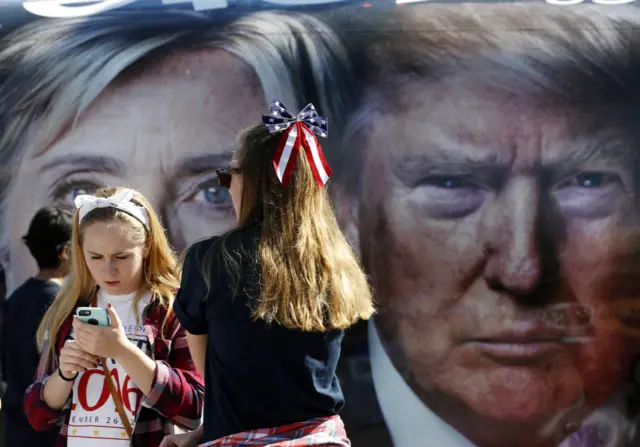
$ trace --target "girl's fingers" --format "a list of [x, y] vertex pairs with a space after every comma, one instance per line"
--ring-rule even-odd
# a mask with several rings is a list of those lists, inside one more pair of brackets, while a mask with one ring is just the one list
[[[81, 358], [83, 358], [91, 362], [97, 362], [98, 357], [87, 352], [81, 348], [82, 346], [78, 343], [68, 347], [69, 351], [68, 350], [69, 354]], [[85, 345], [90, 344], [85, 342]]]
[[62, 362], [61, 360], [60, 368], [61, 370], [75, 373], [82, 372], [86, 371], [88, 369], [84, 367], [85, 366], [74, 364], [76, 363], [72, 363]]
[[85, 335], [79, 334], [76, 338], [78, 345], [78, 346], [81, 350], [87, 346], [91, 345], [92, 341], [92, 338]]
[[[67, 367], [68, 368], [68, 365], [74, 365], [81, 368], [83, 369], [81, 370], [92, 369], [96, 367], [96, 365], [92, 363], [82, 359], [73, 358], [69, 358], [64, 361], [64, 363]], [[61, 360], [61, 364], [63, 363]]]
[[87, 359], [82, 356], [76, 356], [72, 354], [68, 354], [60, 359], [61, 363], [69, 364], [73, 364], [81, 366], [87, 369], [91, 369], [96, 367], [98, 362]]

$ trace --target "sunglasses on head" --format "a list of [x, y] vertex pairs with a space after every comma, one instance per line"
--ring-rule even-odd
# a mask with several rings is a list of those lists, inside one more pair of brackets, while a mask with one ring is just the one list
[[239, 168], [234, 168], [230, 167], [223, 169], [217, 169], [216, 172], [220, 186], [224, 188], [229, 188], [231, 184], [232, 174], [238, 174], [241, 172]]

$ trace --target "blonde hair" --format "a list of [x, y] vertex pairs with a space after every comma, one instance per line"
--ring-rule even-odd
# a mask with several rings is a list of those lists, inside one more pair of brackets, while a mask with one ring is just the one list
[[[285, 189], [276, 177], [273, 165], [273, 157], [281, 137], [280, 133], [269, 134], [264, 125], [258, 125], [248, 130], [240, 136], [236, 157], [243, 176], [242, 200], [238, 227], [220, 238], [221, 253], [228, 272], [238, 279], [240, 272], [238, 253], [226, 249], [224, 241], [232, 234], [256, 223], [263, 224], [258, 245], [258, 261], [261, 274], [260, 297], [253, 308], [253, 318], [308, 332], [347, 328], [359, 320], [370, 318], [374, 312], [371, 288], [354, 251], [340, 230], [327, 189], [317, 185], [310, 166], [302, 149], [288, 185]], [[208, 256], [218, 248], [214, 245]], [[210, 264], [206, 258], [205, 267]]]
[[[64, 323], [70, 315], [81, 297], [89, 299], [97, 294], [98, 287], [90, 273], [82, 251], [83, 232], [88, 226], [96, 222], [109, 222], [116, 221], [127, 226], [133, 239], [143, 244], [148, 244], [148, 256], [144, 259], [143, 273], [143, 284], [140, 290], [150, 290], [159, 304], [169, 310], [161, 327], [161, 333], [170, 316], [175, 292], [179, 286], [180, 279], [176, 271], [176, 258], [158, 217], [146, 199], [138, 191], [134, 191], [133, 201], [147, 210], [149, 217], [149, 232], [142, 223], [128, 214], [113, 208], [99, 208], [88, 213], [80, 224], [78, 210], [74, 213], [72, 238], [71, 242], [70, 275], [46, 313], [37, 331], [36, 338], [39, 350], [48, 342], [48, 351], [42, 354], [48, 356], [46, 364], [54, 363], [56, 355], [56, 338]], [[125, 188], [104, 188], [95, 191], [93, 195], [100, 197], [109, 197]], [[137, 322], [140, 316], [137, 315], [138, 301], [143, 295], [139, 292], [134, 299], [133, 307]]]

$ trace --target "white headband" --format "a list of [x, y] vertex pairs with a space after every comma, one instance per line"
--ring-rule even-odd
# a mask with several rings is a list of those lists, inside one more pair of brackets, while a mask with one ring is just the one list
[[143, 207], [137, 205], [131, 201], [133, 197], [133, 191], [127, 189], [106, 198], [96, 197], [92, 195], [80, 195], [75, 198], [74, 202], [77, 209], [79, 209], [79, 222], [81, 222], [88, 213], [98, 208], [115, 208], [128, 214], [140, 221], [149, 232], [149, 218], [147, 210]]

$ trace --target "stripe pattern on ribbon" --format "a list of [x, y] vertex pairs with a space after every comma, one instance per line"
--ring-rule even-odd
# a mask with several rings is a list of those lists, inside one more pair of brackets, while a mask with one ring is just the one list
[[328, 137], [328, 121], [326, 117], [319, 116], [313, 104], [309, 104], [296, 116], [280, 101], [274, 100], [270, 107], [270, 114], [263, 117], [263, 123], [271, 133], [283, 131], [282, 138], [275, 155], [273, 163], [278, 177], [285, 188], [288, 184], [292, 173], [295, 166], [300, 149], [303, 148], [317, 183], [321, 186], [325, 185], [332, 174], [332, 171], [325, 158], [316, 134], [324, 138]]

